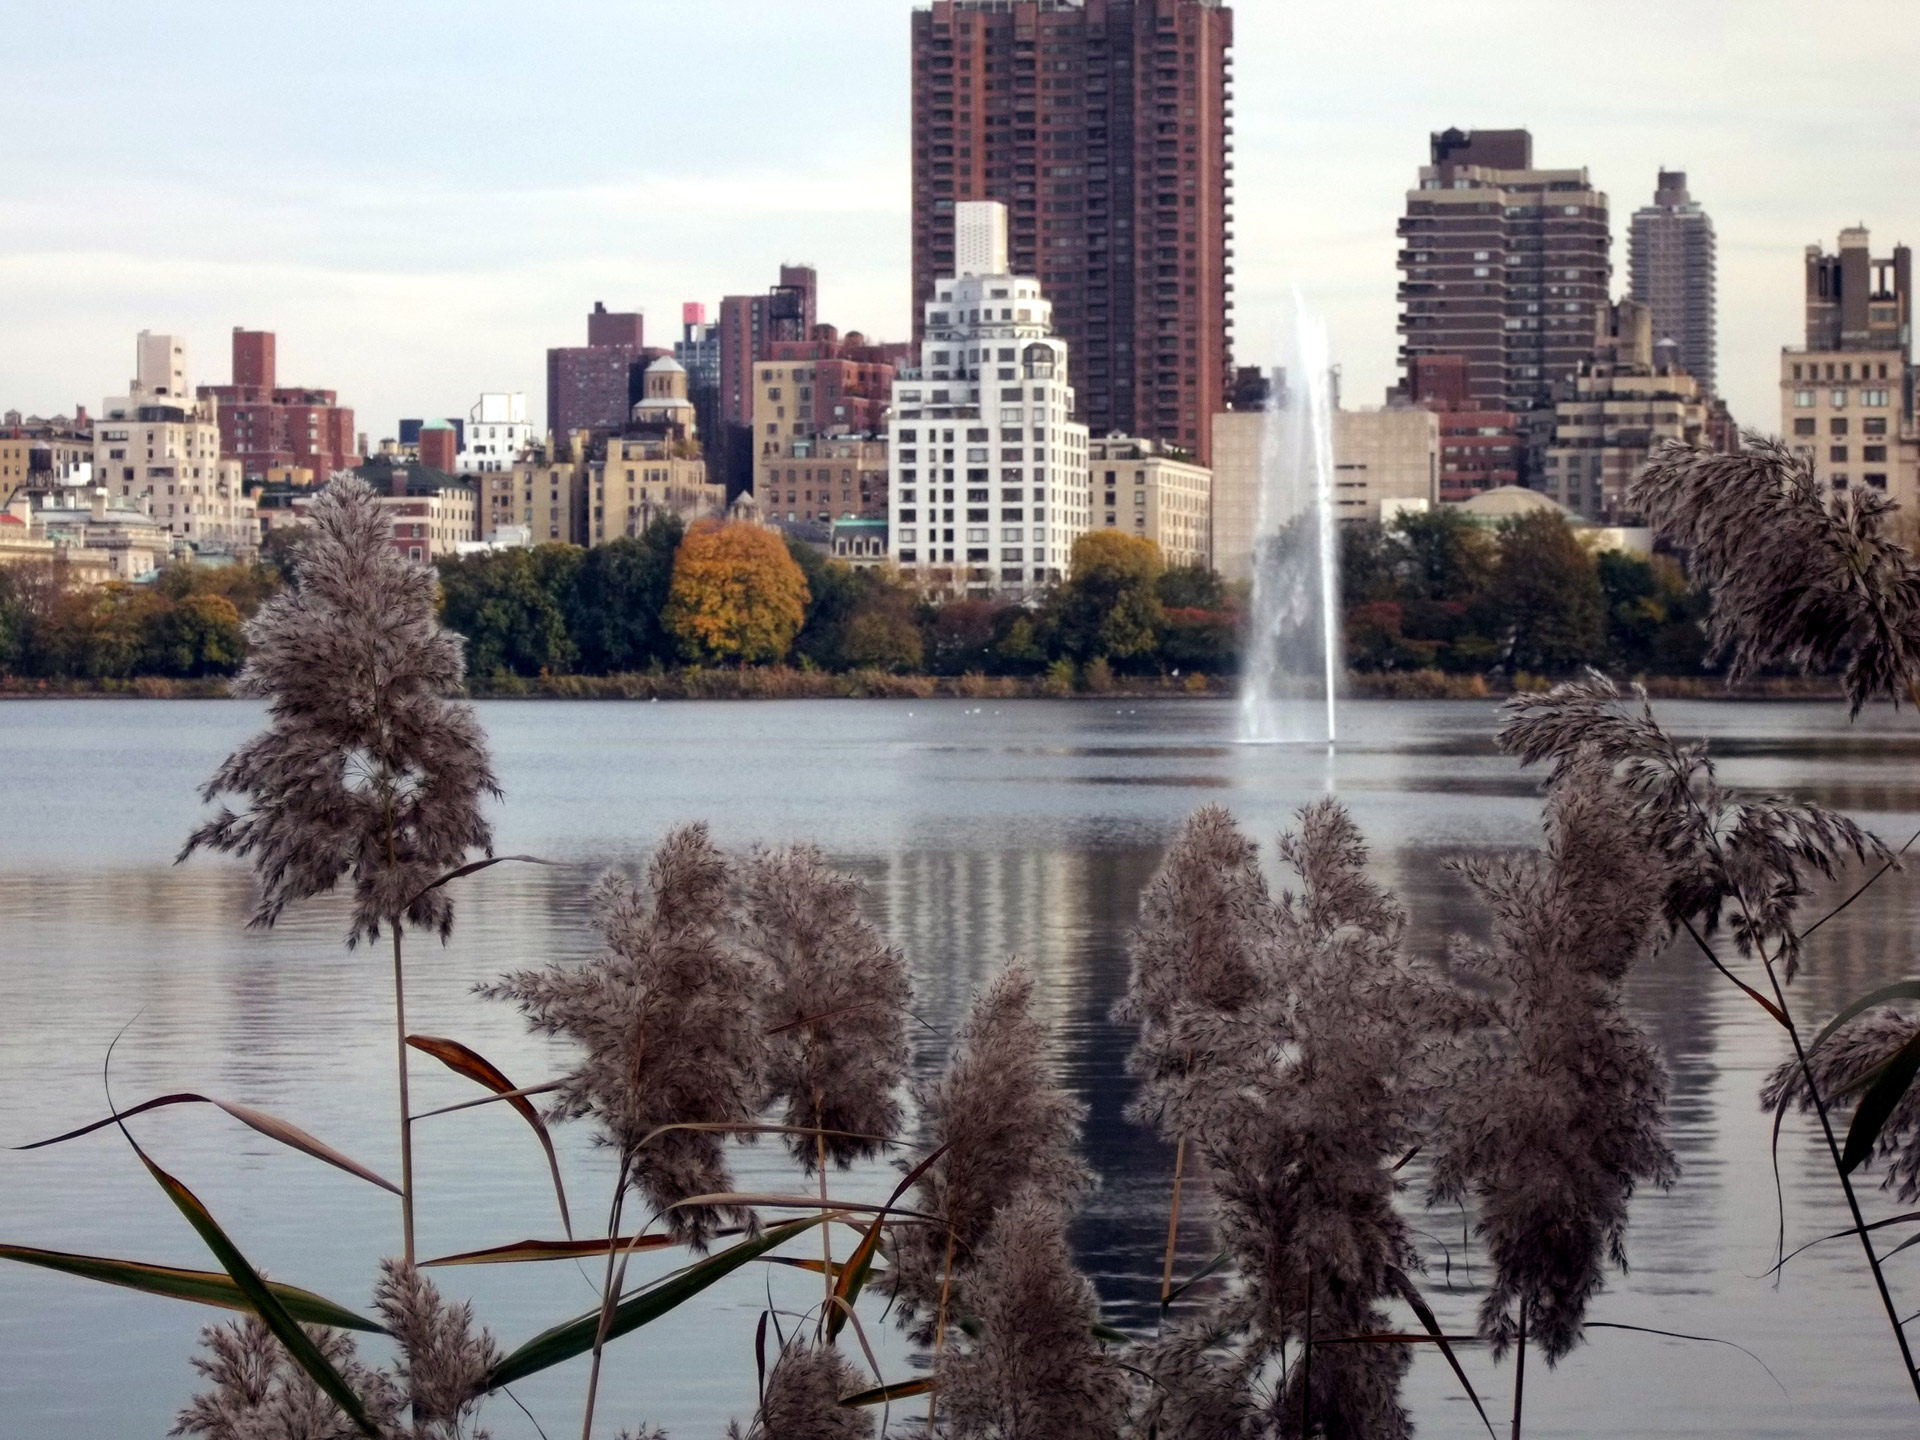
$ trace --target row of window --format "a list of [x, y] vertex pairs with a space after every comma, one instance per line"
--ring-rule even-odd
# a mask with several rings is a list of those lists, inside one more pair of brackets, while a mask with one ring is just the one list
[[[1860, 406], [1871, 408], [1888, 406], [1890, 402], [1890, 391], [1883, 389], [1863, 389], [1858, 392]], [[1814, 408], [1819, 402], [1819, 391], [1811, 389], [1801, 389], [1794, 392], [1794, 404], [1796, 408]], [[1846, 408], [1849, 402], [1850, 391], [1846, 389], [1833, 389], [1828, 394], [1828, 405], [1834, 409]]]

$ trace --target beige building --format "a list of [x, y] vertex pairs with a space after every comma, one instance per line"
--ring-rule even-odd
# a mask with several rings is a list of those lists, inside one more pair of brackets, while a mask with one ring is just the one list
[[62, 569], [71, 583], [90, 584], [137, 580], [167, 563], [175, 543], [168, 531], [141, 508], [125, 505], [113, 507], [105, 487], [78, 487], [41, 497], [39, 503], [24, 493], [16, 496], [0, 516], [0, 564], [49, 560]]
[[1659, 446], [1672, 439], [1696, 445], [1707, 438], [1710, 400], [1694, 377], [1672, 365], [1656, 365], [1651, 306], [1624, 299], [1608, 308], [1598, 325], [1593, 359], [1582, 362], [1556, 406], [1554, 430], [1544, 461], [1542, 489], [1566, 509], [1597, 525], [1621, 525], [1638, 519], [1626, 502], [1626, 491]]
[[60, 416], [50, 420], [22, 416], [15, 410], [0, 420], [0, 505], [22, 489], [42, 493], [60, 488], [91, 484], [94, 439], [84, 413], [74, 422]]
[[1210, 566], [1212, 531], [1211, 507], [1212, 473], [1206, 468], [1171, 453], [1157, 440], [1109, 435], [1106, 439], [1090, 439], [1088, 463], [1094, 499], [1094, 528], [1116, 530], [1156, 542], [1167, 567]]
[[1836, 253], [1828, 256], [1818, 244], [1807, 248], [1805, 260], [1805, 347], [1783, 350], [1780, 369], [1781, 433], [1826, 489], [1836, 491], [1862, 486], [1887, 493], [1911, 514], [1920, 504], [1920, 430], [1916, 429], [1911, 341], [1912, 296], [1910, 251], [1898, 245], [1889, 257], [1873, 258], [1866, 228], [1842, 230]]
[[[1427, 509], [1438, 504], [1441, 417], [1422, 407], [1390, 406], [1382, 409], [1333, 412], [1336, 514], [1342, 522], [1389, 521], [1402, 509]], [[1259, 520], [1259, 496], [1267, 414], [1257, 409], [1217, 413], [1213, 418], [1211, 564], [1215, 571], [1230, 582], [1250, 580], [1254, 539]]]
[[244, 492], [240, 462], [222, 460], [216, 399], [197, 399], [188, 387], [186, 346], [180, 337], [142, 332], [137, 341], [137, 373], [126, 395], [107, 398], [93, 434], [93, 480], [117, 500], [137, 502], [173, 535], [199, 548], [240, 553], [251, 550], [258, 540], [253, 501]]
[[496, 540], [502, 531], [525, 526], [534, 544], [559, 542], [587, 546], [642, 533], [654, 518], [666, 513], [687, 521], [725, 516], [725, 485], [709, 479], [701, 454], [673, 441], [643, 436], [606, 438], [589, 445], [584, 432], [577, 432], [564, 448], [549, 442], [515, 460], [507, 472], [474, 477], [483, 487], [479, 539]]
[[1386, 522], [1403, 509], [1434, 509], [1439, 502], [1440, 416], [1425, 407], [1393, 406], [1388, 408], [1333, 412], [1334, 493], [1336, 517], [1341, 520]]

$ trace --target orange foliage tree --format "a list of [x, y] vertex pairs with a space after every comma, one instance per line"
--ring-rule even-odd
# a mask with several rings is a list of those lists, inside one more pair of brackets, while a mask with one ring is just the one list
[[676, 553], [664, 623], [692, 657], [744, 663], [774, 663], [785, 656], [804, 623], [810, 595], [804, 575], [777, 532], [751, 524], [703, 522], [689, 529]]

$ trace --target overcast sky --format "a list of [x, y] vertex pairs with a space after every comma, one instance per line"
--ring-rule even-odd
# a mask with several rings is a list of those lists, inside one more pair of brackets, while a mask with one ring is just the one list
[[[14, 0], [7, 28], [12, 61], [0, 99], [0, 407], [52, 414], [125, 386], [139, 328], [185, 333], [196, 381], [226, 380], [232, 326], [277, 330], [282, 381], [335, 388], [375, 438], [403, 415], [464, 414], [481, 389], [523, 389], [540, 420], [546, 346], [581, 343], [591, 302], [647, 311], [650, 340], [671, 340], [683, 301], [765, 288], [782, 260], [819, 266], [822, 319], [887, 338], [908, 333], [908, 0], [551, 0], [539, 7], [485, 0], [336, 0], [322, 7], [193, 0], [162, 6], [113, 0]], [[1614, 206], [1616, 291], [1626, 285], [1625, 217], [1650, 198], [1659, 166], [1684, 168], [1719, 231], [1721, 383], [1742, 423], [1774, 429], [1777, 348], [1800, 340], [1801, 248], [1865, 221], [1878, 251], [1920, 235], [1920, 5], [1897, 0], [1350, 0], [1342, 5], [1245, 0], [1237, 8], [1239, 361], [1267, 362], [1295, 284], [1328, 316], [1348, 404], [1375, 403], [1395, 375], [1395, 221], [1435, 128], [1529, 126], [1538, 165], [1588, 168]]]

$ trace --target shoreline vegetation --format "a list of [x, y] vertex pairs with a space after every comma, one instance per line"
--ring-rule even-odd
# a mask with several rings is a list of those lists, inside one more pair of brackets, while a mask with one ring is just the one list
[[[1140, 677], [1111, 675], [1097, 688], [1081, 676], [900, 675], [874, 670], [837, 673], [773, 666], [736, 669], [699, 667], [609, 675], [504, 676], [468, 683], [465, 693], [471, 699], [603, 700], [612, 701], [858, 699], [1219, 699], [1237, 695], [1237, 676]], [[1348, 673], [1342, 699], [1475, 700], [1546, 691], [1552, 683], [1548, 678], [1522, 674], [1512, 679], [1427, 670]], [[232, 699], [227, 677], [182, 678], [162, 676], [91, 680], [0, 676], [0, 700], [65, 699]], [[1821, 675], [1756, 677], [1729, 684], [1721, 676], [1647, 676], [1638, 679], [1651, 698], [1748, 701], [1837, 699], [1844, 693], [1839, 678]]]

